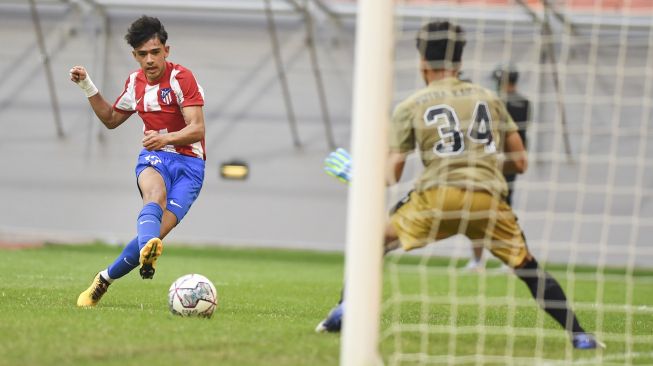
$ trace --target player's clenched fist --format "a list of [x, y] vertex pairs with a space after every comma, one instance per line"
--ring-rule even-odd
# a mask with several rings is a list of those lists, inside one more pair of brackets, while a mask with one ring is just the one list
[[91, 97], [99, 92], [97, 88], [96, 88], [87, 72], [84, 67], [80, 66], [73, 66], [69, 72], [71, 81], [75, 82], [84, 92], [87, 97]]
[[78, 83], [82, 80], [86, 78], [87, 73], [84, 67], [82, 66], [75, 66], [70, 69], [69, 74], [70, 72], [71, 81]]

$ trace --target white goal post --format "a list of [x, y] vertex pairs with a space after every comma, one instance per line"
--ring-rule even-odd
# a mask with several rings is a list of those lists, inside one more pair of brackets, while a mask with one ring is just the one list
[[349, 187], [349, 193], [345, 261], [345, 308], [341, 346], [341, 366], [359, 366], [380, 364], [378, 349], [380, 314], [383, 227], [385, 223], [385, 164], [387, 153], [387, 133], [392, 92], [394, 35], [393, 19], [394, 0], [359, 0], [355, 53], [352, 147], [355, 175]]

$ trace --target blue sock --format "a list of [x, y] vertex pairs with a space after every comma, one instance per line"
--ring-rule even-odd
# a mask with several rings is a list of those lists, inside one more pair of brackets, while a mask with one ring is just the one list
[[160, 236], [161, 221], [163, 213], [162, 208], [157, 203], [151, 202], [143, 206], [137, 221], [138, 244], [139, 254], [140, 251], [150, 239]]
[[125, 247], [122, 252], [108, 268], [108, 274], [111, 280], [115, 280], [124, 276], [139, 265], [139, 259], [140, 253], [138, 245], [138, 238], [134, 237]]

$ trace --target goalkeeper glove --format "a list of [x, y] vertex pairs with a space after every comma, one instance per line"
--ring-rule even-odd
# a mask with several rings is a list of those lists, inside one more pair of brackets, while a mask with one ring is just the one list
[[338, 149], [330, 153], [324, 162], [324, 169], [326, 173], [336, 178], [344, 183], [349, 183], [351, 179], [352, 173], [352, 164], [351, 157], [347, 151], [342, 148], [338, 148]]

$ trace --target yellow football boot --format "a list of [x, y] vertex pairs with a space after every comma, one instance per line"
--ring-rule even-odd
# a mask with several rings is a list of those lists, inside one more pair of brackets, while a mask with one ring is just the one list
[[98, 273], [94, 278], [92, 284], [84, 291], [80, 294], [77, 300], [77, 306], [82, 307], [87, 307], [94, 306], [98, 303], [101, 298], [107, 291], [110, 283], [106, 280]]
[[163, 246], [161, 239], [157, 238], [151, 238], [140, 251], [140, 255], [139, 262], [141, 266], [139, 271], [142, 278], [145, 279], [152, 279], [154, 275], [155, 271], [155, 265], [158, 257], [162, 254]]

